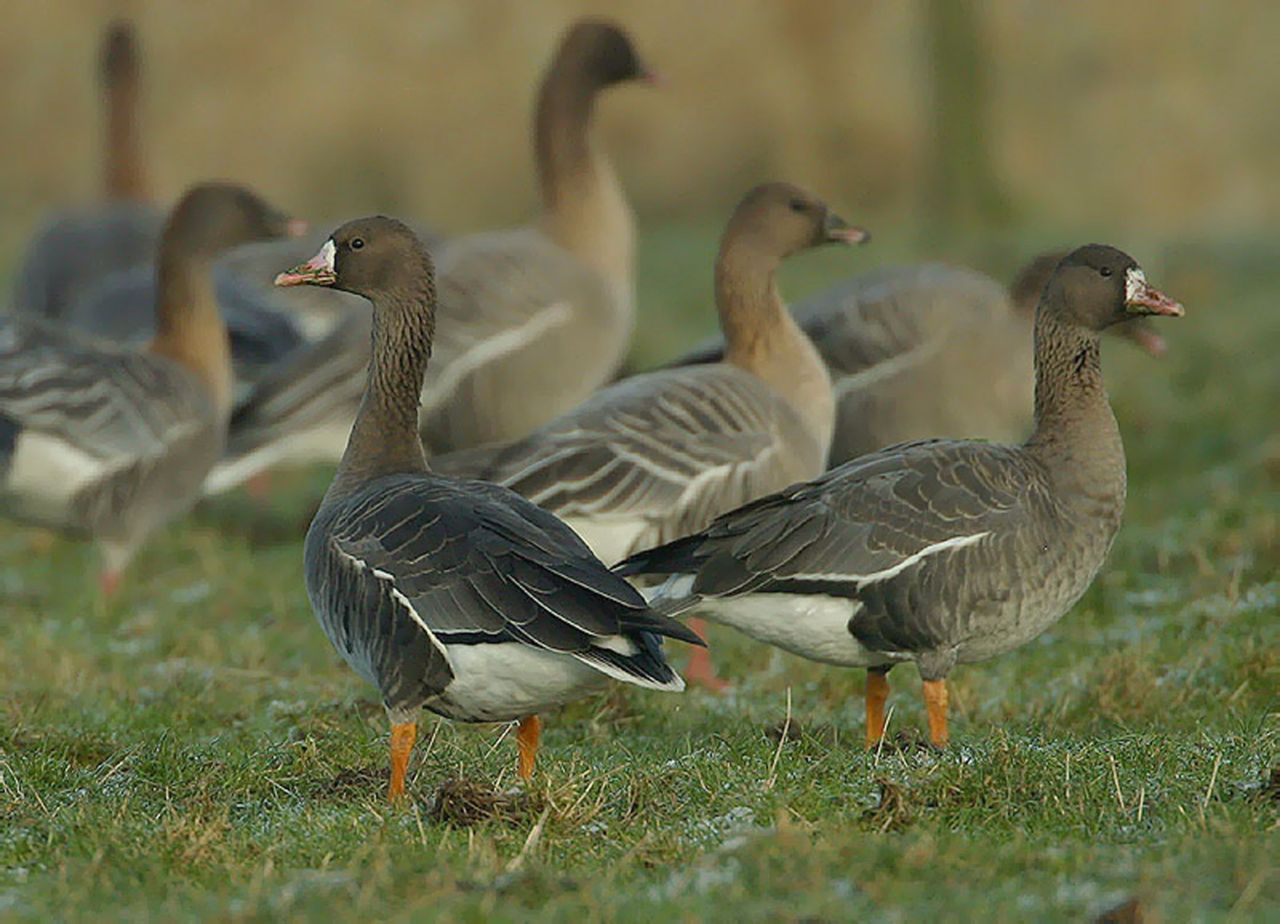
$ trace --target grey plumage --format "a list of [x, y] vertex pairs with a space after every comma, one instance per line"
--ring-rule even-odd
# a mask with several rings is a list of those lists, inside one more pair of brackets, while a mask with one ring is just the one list
[[55, 217], [32, 239], [16, 273], [14, 296], [15, 313], [54, 321], [64, 321], [74, 304], [103, 279], [116, 271], [132, 267], [151, 260], [165, 216], [151, 206], [142, 203], [118, 202], [66, 212]]
[[[256, 289], [236, 275], [214, 271], [215, 294], [230, 336], [233, 366], [239, 391], [246, 394], [248, 390], [304, 342], [302, 331], [288, 315], [264, 303]], [[129, 269], [116, 271], [100, 280], [72, 305], [65, 320], [67, 325], [88, 335], [122, 345], [141, 345], [149, 341], [155, 333], [155, 266], [148, 261]]]
[[[829, 463], [830, 467], [894, 444], [924, 438], [975, 438], [1007, 443], [1025, 438], [1031, 429], [1034, 376], [1031, 349], [1035, 306], [1049, 274], [1064, 254], [1046, 254], [1029, 263], [1010, 288], [975, 270], [935, 263], [880, 269], [848, 279], [794, 304], [793, 315], [822, 355], [831, 373], [836, 411]], [[1159, 353], [1164, 347], [1142, 319], [1123, 324], [1119, 330], [1151, 352]], [[710, 339], [676, 361], [676, 365], [716, 362], [723, 353], [722, 340]]]
[[6, 326], [0, 339], [0, 412], [7, 434], [0, 498], [8, 514], [97, 540], [104, 553], [104, 589], [110, 590], [123, 567], [149, 532], [192, 505], [210, 467], [221, 452], [230, 405], [230, 364], [226, 330], [213, 297], [208, 267], [213, 255], [230, 244], [280, 234], [288, 220], [248, 190], [231, 184], [205, 183], [189, 188], [170, 214], [158, 245], [160, 283], [152, 303], [157, 335], [142, 349], [131, 349], [80, 336], [51, 322], [19, 315]]
[[8, 323], [0, 336], [0, 413], [9, 424], [8, 450], [0, 464], [0, 498], [6, 513], [19, 519], [99, 541], [108, 573], [121, 570], [151, 530], [190, 507], [206, 472], [222, 450], [222, 432], [209, 394], [193, 374], [168, 358], [79, 340], [75, 336], [39, 322], [19, 319]]
[[791, 184], [769, 183], [755, 187], [744, 196], [727, 225], [716, 262], [716, 305], [732, 346], [728, 362], [662, 370], [628, 379], [602, 390], [582, 404], [502, 450], [480, 450], [435, 458], [436, 470], [488, 479], [506, 485], [567, 520], [605, 562], [615, 562], [634, 551], [699, 529], [718, 514], [762, 494], [822, 471], [831, 429], [830, 383], [820, 357], [791, 319], [777, 292], [775, 272], [783, 258], [824, 243], [865, 239], [865, 232], [851, 228], [824, 204]]
[[[422, 396], [421, 432], [431, 454], [517, 439], [588, 396], [611, 377], [625, 354], [633, 323], [633, 217], [607, 158], [597, 148], [590, 132], [595, 97], [609, 86], [646, 76], [626, 34], [610, 23], [582, 22], [568, 30], [539, 89], [533, 140], [542, 195], [542, 212], [530, 226], [451, 239], [438, 253], [440, 335]], [[267, 466], [282, 461], [336, 460], [361, 393], [361, 371], [369, 359], [360, 321], [336, 329], [314, 347], [315, 355], [289, 364], [246, 401], [232, 424], [231, 452], [210, 479], [209, 491], [226, 490]]]
[[379, 689], [393, 727], [391, 796], [400, 795], [420, 707], [466, 722], [521, 719], [521, 774], [531, 774], [537, 743], [537, 712], [590, 692], [609, 677], [658, 689], [679, 690], [684, 684], [665, 662], [658, 635], [698, 640], [675, 621], [652, 612], [628, 582], [610, 573], [565, 524], [509, 490], [489, 484], [443, 478], [428, 471], [418, 428], [418, 401], [432, 348], [436, 294], [432, 259], [406, 225], [378, 216], [339, 227], [313, 259], [279, 275], [278, 285], [332, 285], [363, 296], [373, 304], [372, 356], [364, 394], [343, 458], [305, 539], [305, 581], [314, 611], [330, 640], [356, 671]]
[[[1058, 620], [1085, 591], [1103, 563], [1120, 524], [1126, 491], [1123, 445], [1102, 384], [1098, 347], [1099, 331], [1139, 315], [1181, 315], [1181, 307], [1149, 287], [1133, 259], [1115, 249], [1093, 244], [1076, 251], [1060, 264], [1039, 305], [1035, 334], [1035, 430], [1027, 443], [1017, 446], [953, 440], [927, 440], [899, 445], [847, 462], [814, 481], [792, 487], [726, 514], [695, 535], [634, 556], [616, 569], [623, 575], [669, 576], [655, 602], [665, 613], [692, 609], [798, 654], [832, 663], [882, 669], [904, 660], [915, 661], [927, 683], [939, 683], [955, 664], [986, 659], [1021, 646]], [[927, 687], [933, 740], [946, 743], [945, 688]], [[869, 698], [869, 743], [881, 733]]]

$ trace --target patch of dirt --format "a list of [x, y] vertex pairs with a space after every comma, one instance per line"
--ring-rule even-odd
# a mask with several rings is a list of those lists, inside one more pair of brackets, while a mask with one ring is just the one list
[[1263, 786], [1261, 790], [1261, 797], [1265, 800], [1280, 803], [1280, 764], [1271, 768], [1268, 780]]
[[534, 820], [543, 807], [543, 800], [537, 795], [515, 790], [500, 792], [487, 785], [461, 779], [450, 779], [442, 783], [437, 790], [428, 815], [434, 821], [464, 827], [469, 827], [491, 820], [522, 824]]
[[883, 745], [884, 751], [919, 752], [933, 752], [937, 750], [922, 731], [910, 726], [906, 726], [898, 729], [885, 738]]
[[784, 734], [786, 742], [794, 742], [809, 739], [828, 746], [834, 746], [839, 740], [839, 729], [829, 723], [802, 723], [793, 717], [788, 724], [784, 719], [764, 725], [763, 732], [766, 738], [775, 743], [782, 741]]
[[876, 807], [868, 810], [863, 814], [863, 819], [882, 833], [890, 831], [900, 830], [911, 824], [914, 819], [914, 813], [908, 800], [905, 788], [884, 778], [878, 778], [876, 782], [879, 789], [880, 801]]
[[365, 766], [367, 767], [347, 768], [342, 770], [329, 781], [318, 788], [317, 797], [334, 797], [354, 794], [367, 795], [377, 792], [384, 792], [389, 784], [389, 768], [382, 766]]

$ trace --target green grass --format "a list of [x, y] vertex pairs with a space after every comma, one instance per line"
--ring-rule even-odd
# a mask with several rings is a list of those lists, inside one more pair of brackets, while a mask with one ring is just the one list
[[[300, 533], [325, 473], [309, 472], [286, 485], [269, 510], [241, 495], [210, 504], [151, 543], [128, 575], [120, 598], [104, 605], [93, 590], [93, 550], [0, 526], [0, 919], [316, 918], [503, 920], [871, 920], [1081, 918], [1136, 900], [1150, 920], [1275, 920], [1280, 909], [1280, 364], [1274, 295], [1280, 276], [1274, 247], [1214, 241], [1145, 253], [1151, 278], [1187, 302], [1189, 318], [1163, 326], [1173, 350], [1161, 363], [1114, 343], [1104, 359], [1130, 457], [1130, 510], [1106, 570], [1084, 600], [1054, 629], [1018, 653], [953, 674], [952, 748], [941, 755], [921, 748], [919, 682], [910, 668], [894, 672], [890, 744], [875, 754], [862, 751], [862, 675], [802, 662], [721, 630], [712, 637], [719, 668], [737, 684], [731, 696], [667, 696], [620, 688], [551, 716], [533, 787], [516, 787], [511, 730], [425, 721], [404, 808], [384, 804], [387, 728], [373, 695], [337, 658], [311, 616], [300, 581]], [[645, 240], [640, 358], [660, 359], [709, 326], [710, 230], [674, 230]], [[787, 269], [786, 289], [794, 295], [838, 274], [912, 254], [909, 244], [815, 257]], [[474, 780], [512, 791], [482, 819], [458, 809], [468, 790], [453, 783], [439, 813], [436, 794], [446, 780]], [[1028, 247], [996, 241], [972, 249], [970, 257], [1003, 273]]]

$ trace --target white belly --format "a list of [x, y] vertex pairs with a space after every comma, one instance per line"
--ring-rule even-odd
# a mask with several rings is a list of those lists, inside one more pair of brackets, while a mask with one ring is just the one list
[[80, 491], [108, 474], [109, 470], [104, 462], [59, 437], [36, 431], [21, 431], [11, 458], [4, 492], [14, 498], [14, 507], [25, 515], [41, 521], [59, 521], [75, 512], [68, 509], [72, 501]]
[[494, 644], [466, 645], [444, 645], [455, 678], [441, 695], [425, 703], [426, 707], [446, 717], [464, 721], [511, 721], [571, 702], [605, 686], [609, 680], [604, 674], [571, 656], [533, 648], [517, 642]]
[[599, 518], [567, 517], [563, 520], [573, 529], [604, 564], [611, 567], [635, 551], [647, 547], [646, 536], [652, 525], [649, 521], [639, 518]]
[[821, 595], [749, 594], [735, 599], [705, 599], [691, 613], [734, 628], [755, 639], [812, 660], [839, 666], [862, 667], [878, 665], [890, 660], [881, 653], [865, 648], [854, 637], [848, 627], [850, 619], [861, 604], [848, 599]]

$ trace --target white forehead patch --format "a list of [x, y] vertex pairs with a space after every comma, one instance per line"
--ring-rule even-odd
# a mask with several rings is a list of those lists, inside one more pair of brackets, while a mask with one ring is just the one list
[[318, 268], [326, 269], [330, 271], [334, 271], [334, 264], [336, 248], [332, 238], [326, 240], [322, 247], [311, 262]]
[[1133, 267], [1126, 270], [1125, 287], [1125, 294], [1126, 302], [1131, 302], [1142, 292], [1148, 288], [1147, 281], [1144, 272], [1139, 268]]

